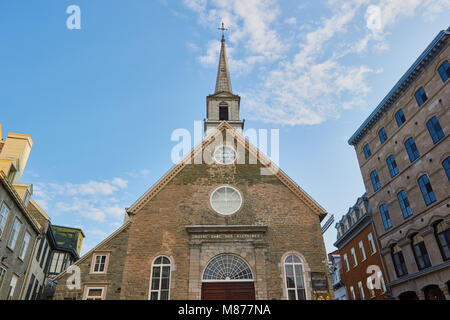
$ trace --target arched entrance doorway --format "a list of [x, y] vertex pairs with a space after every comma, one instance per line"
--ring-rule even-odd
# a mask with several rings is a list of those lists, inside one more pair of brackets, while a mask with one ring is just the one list
[[401, 293], [398, 298], [400, 299], [398, 300], [419, 300], [418, 296], [417, 296], [416, 292], [412, 291], [408, 291]]
[[435, 285], [429, 285], [423, 289], [425, 297], [425, 300], [446, 300], [444, 295], [442, 291], [440, 290], [439, 286]]
[[202, 276], [202, 300], [255, 300], [255, 291], [252, 271], [249, 265], [241, 258], [232, 254], [222, 254], [212, 259], [207, 265]]

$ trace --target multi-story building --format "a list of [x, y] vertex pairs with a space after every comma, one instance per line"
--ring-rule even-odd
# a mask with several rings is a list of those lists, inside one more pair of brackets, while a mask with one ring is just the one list
[[389, 297], [385, 279], [388, 279], [385, 271], [384, 262], [381, 257], [378, 243], [372, 221], [372, 215], [366, 194], [356, 200], [357, 201], [342, 218], [336, 225], [338, 235], [335, 244], [340, 254], [343, 271], [343, 281], [346, 287], [349, 300], [383, 300]]
[[449, 299], [450, 271], [450, 141], [448, 137], [450, 133], [450, 66], [449, 29], [441, 31], [349, 140], [349, 144], [354, 146], [367, 193], [369, 204], [373, 211], [373, 220], [381, 247], [381, 252], [389, 272], [390, 286], [393, 296], [398, 299]]
[[24, 171], [33, 142], [29, 135], [14, 133], [9, 133], [5, 141], [1, 139], [1, 131], [0, 133], [0, 300], [18, 299], [21, 294], [34, 250], [41, 228], [38, 222], [32, 216], [28, 210], [27, 205], [32, 194], [32, 185], [20, 183], [20, 179]]
[[328, 254], [331, 278], [334, 294], [334, 300], [348, 300], [346, 288], [343, 279], [343, 271], [342, 267], [341, 256], [337, 250]]

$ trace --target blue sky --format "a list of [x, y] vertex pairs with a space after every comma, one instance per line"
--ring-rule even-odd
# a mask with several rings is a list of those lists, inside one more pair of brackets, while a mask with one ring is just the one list
[[[214, 91], [220, 35], [217, 28], [223, 19], [228, 27], [227, 41], [233, 91], [242, 96], [241, 116], [246, 119], [246, 128], [280, 129], [280, 167], [338, 220], [365, 190], [354, 151], [346, 142], [349, 138], [440, 30], [448, 28], [450, 0], [392, 0], [370, 1], [360, 0], [324, 1], [228, 0], [90, 1], [74, 0], [20, 1], [0, 2], [0, 121], [5, 139], [7, 132], [29, 133], [35, 142], [22, 182], [34, 183], [34, 198], [52, 218], [52, 223], [80, 227], [86, 232], [83, 253], [92, 248], [122, 223], [124, 208], [129, 206], [171, 168], [172, 131], [181, 127], [193, 131], [195, 122], [206, 118], [205, 97]], [[77, 4], [81, 10], [81, 30], [68, 30], [66, 8]], [[331, 252], [336, 236], [335, 229], [331, 227], [325, 236], [326, 248]]]

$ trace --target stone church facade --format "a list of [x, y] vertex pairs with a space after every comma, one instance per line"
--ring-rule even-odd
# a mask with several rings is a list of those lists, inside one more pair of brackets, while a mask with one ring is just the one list
[[330, 294], [332, 290], [320, 223], [328, 213], [274, 164], [262, 154], [242, 136], [243, 124], [239, 117], [240, 97], [232, 93], [224, 39], [223, 37], [215, 93], [207, 97], [207, 120], [205, 124], [206, 138], [166, 174], [127, 210], [127, 216], [123, 226], [84, 256], [68, 271], [59, 276], [54, 299], [105, 299], [164, 300], [237, 299], [250, 300], [291, 299], [298, 300], [313, 299], [316, 287], [311, 275], [322, 274]]

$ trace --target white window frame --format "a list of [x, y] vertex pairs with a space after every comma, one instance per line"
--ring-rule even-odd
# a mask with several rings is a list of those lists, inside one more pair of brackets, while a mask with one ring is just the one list
[[[230, 165], [236, 162], [238, 156], [236, 151], [232, 146], [226, 145], [220, 145], [222, 146], [218, 146], [214, 151], [213, 156], [214, 160], [217, 164], [226, 165]], [[229, 162], [224, 162], [223, 159], [219, 159], [215, 156], [217, 156], [217, 153], [220, 148], [228, 149], [232, 150], [234, 154], [234, 158], [233, 161]]]
[[378, 275], [381, 285], [381, 290], [383, 294], [386, 293], [387, 289], [385, 283], [383, 275], [381, 271], [378, 271]]
[[[13, 251], [14, 251], [16, 244], [17, 246], [17, 241], [22, 228], [22, 222], [16, 217], [13, 224], [8, 241], [7, 247]], [[15, 230], [16, 222], [18, 222], [19, 226], [18, 230], [17, 231]], [[10, 242], [14, 241], [13, 242], [13, 243]]]
[[[19, 259], [23, 261], [26, 255], [31, 239], [31, 234], [27, 231], [24, 236], [22, 243], [22, 245], [19, 256]], [[28, 240], [27, 238], [28, 236]]]
[[344, 260], [346, 264], [346, 272], [349, 272], [350, 271], [350, 267], [348, 259], [348, 255], [346, 254], [344, 254]]
[[[107, 286], [85, 286], [85, 288], [83, 296], [83, 300], [105, 300]], [[102, 294], [100, 297], [100, 299], [96, 299], [99, 297], [97, 296], [90, 297], [89, 294], [90, 290], [102, 290]], [[94, 299], [89, 299], [89, 298], [93, 298]]]
[[7, 271], [7, 269], [3, 267], [0, 266], [0, 291], [2, 287], [6, 277]]
[[[152, 293], [157, 292], [158, 296], [157, 300], [161, 300], [162, 283], [162, 278], [163, 280], [162, 273], [163, 267], [169, 267], [169, 278], [168, 293], [167, 300], [170, 300], [172, 273], [172, 262], [170, 258], [162, 255], [163, 256], [157, 256], [153, 261], [151, 267], [149, 290], [149, 294], [148, 299], [151, 300], [151, 297]], [[160, 273], [158, 290], [152, 290], [153, 275], [153, 271], [154, 267], [160, 267]], [[162, 258], [162, 263], [160, 264], [156, 264], [156, 260], [159, 258]], [[165, 264], [164, 262], [164, 258], [168, 259], [169, 260], [169, 264]]]
[[351, 256], [352, 254], [354, 264], [353, 267], [356, 267], [358, 264], [356, 253], [354, 247], [352, 247], [351, 250]]
[[360, 296], [362, 300], [365, 300], [365, 296], [364, 289], [363, 285], [361, 281], [358, 282], [359, 293], [360, 291]]
[[[297, 255], [293, 253], [291, 253], [284, 257], [283, 266], [284, 278], [286, 297], [289, 301], [289, 290], [295, 290], [295, 301], [299, 300], [298, 291], [299, 289], [303, 289], [304, 290], [305, 300], [307, 299], [307, 294], [305, 277], [304, 272], [304, 266], [302, 262], [302, 259]], [[294, 284], [294, 288], [287, 288], [287, 281], [286, 266], [288, 265], [292, 265], [293, 270]], [[299, 288], [298, 285], [297, 280], [297, 275], [295, 269], [296, 264], [301, 266], [302, 273], [301, 276], [303, 280], [303, 288]], [[299, 262], [286, 262], [287, 258], [291, 256], [295, 256], [301, 261]]]
[[[90, 273], [93, 274], [106, 274], [108, 269], [109, 262], [109, 258], [110, 254], [108, 253], [98, 252], [100, 253], [94, 253], [93, 256], [91, 264], [91, 268]], [[105, 257], [105, 261], [103, 270], [101, 271], [95, 271], [95, 269], [97, 257]]]
[[10, 282], [10, 286], [9, 287], [7, 300], [11, 300], [14, 295], [14, 294], [19, 278], [17, 275], [13, 274]]
[[[210, 205], [213, 210], [219, 214], [225, 216], [230, 216], [234, 214], [239, 211], [242, 207], [243, 203], [243, 198], [239, 190], [231, 186], [227, 185], [223, 185], [218, 187], [211, 193], [210, 200]], [[224, 213], [225, 212], [221, 212], [214, 207], [213, 202], [213, 197], [216, 192], [222, 188], [228, 188], [233, 190], [238, 194], [240, 201], [240, 203], [238, 207], [234, 210], [230, 212]]]
[[355, 294], [354, 287], [352, 286], [350, 286], [350, 292], [353, 300], [356, 300], [356, 295]]
[[[4, 203], [6, 202], [2, 202], [2, 204], [0, 208], [0, 239], [4, 233], [9, 215], [9, 207]], [[3, 216], [4, 212], [6, 211], [6, 214], [4, 215]], [[2, 213], [3, 211], [3, 214]]]
[[360, 261], [363, 261], [367, 259], [367, 258], [364, 247], [364, 245], [362, 239], [359, 243], [359, 247], [361, 255], [362, 255], [362, 260]]
[[368, 240], [370, 245], [371, 251], [371, 255], [375, 254], [377, 252], [374, 240], [373, 234], [371, 233], [369, 233], [368, 236]]

